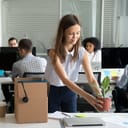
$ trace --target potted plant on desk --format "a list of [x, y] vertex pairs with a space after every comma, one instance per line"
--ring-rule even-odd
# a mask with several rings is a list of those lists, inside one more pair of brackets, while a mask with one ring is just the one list
[[107, 75], [103, 80], [101, 84], [101, 86], [103, 97], [102, 99], [103, 103], [103, 109], [102, 107], [101, 111], [109, 111], [111, 107], [111, 98], [107, 97], [107, 95], [106, 95], [110, 90], [110, 79]]

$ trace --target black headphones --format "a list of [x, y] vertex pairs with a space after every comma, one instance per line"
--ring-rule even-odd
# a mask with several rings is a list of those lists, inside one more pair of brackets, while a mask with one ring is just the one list
[[24, 94], [25, 95], [22, 99], [23, 102], [26, 103], [30, 100], [29, 99], [27, 95], [27, 93], [25, 89], [23, 81], [21, 83], [23, 88]]

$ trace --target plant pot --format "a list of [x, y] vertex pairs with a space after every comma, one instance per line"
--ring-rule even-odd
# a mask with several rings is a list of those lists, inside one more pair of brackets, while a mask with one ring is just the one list
[[111, 98], [98, 98], [103, 101], [103, 108], [98, 109], [103, 112], [106, 112], [104, 111], [108, 112], [110, 110], [111, 106]]

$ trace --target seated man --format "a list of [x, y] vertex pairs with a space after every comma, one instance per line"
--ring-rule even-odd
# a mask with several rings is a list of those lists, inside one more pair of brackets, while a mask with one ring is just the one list
[[14, 37], [10, 37], [12, 38], [9, 38], [8, 42], [8, 46], [11, 47], [18, 47], [18, 40]]
[[32, 56], [32, 44], [31, 40], [27, 39], [21, 39], [19, 42], [18, 49], [19, 47], [19, 52], [21, 59], [13, 64], [12, 72], [12, 76], [13, 78], [18, 76], [21, 77], [22, 77], [25, 72], [44, 72], [45, 70], [46, 65], [47, 63], [46, 59], [34, 56], [33, 54]]
[[[34, 56], [33, 54], [32, 56], [32, 44], [31, 40], [27, 39], [21, 39], [19, 42], [18, 49], [19, 47], [19, 54], [21, 58], [21, 59], [14, 63], [12, 69], [12, 77], [13, 79], [18, 76], [19, 77], [23, 77], [24, 73], [27, 72], [39, 72], [41, 73], [45, 71], [45, 68], [47, 63], [46, 59]], [[13, 107], [11, 108], [14, 108], [14, 103], [12, 105]]]
[[119, 78], [118, 77], [114, 77], [111, 79], [116, 81], [116, 86], [112, 93], [115, 106], [116, 110], [115, 112], [120, 112], [127, 111], [128, 113], [128, 65], [125, 66], [127, 67], [125, 67], [123, 75]]

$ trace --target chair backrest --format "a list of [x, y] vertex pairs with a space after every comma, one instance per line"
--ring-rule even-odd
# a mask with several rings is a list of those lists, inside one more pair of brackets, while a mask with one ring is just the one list
[[[83, 72], [79, 72], [78, 80], [77, 83], [83, 83], [87, 82], [87, 79], [85, 77], [85, 73]], [[93, 73], [99, 84], [101, 83], [101, 72], [99, 71], [95, 71], [97, 72], [93, 72]]]
[[116, 86], [112, 92], [113, 99], [115, 107], [115, 112], [128, 112], [128, 90], [121, 88], [117, 87]]
[[23, 76], [24, 77], [33, 77], [44, 78], [44, 72], [25, 72]]

